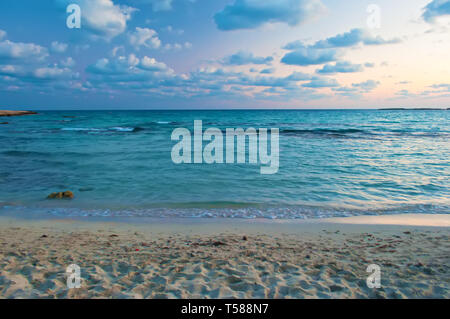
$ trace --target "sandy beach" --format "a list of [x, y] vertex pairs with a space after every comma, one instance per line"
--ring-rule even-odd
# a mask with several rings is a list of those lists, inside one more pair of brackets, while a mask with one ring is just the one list
[[[160, 220], [141, 222], [88, 222], [68, 220], [25, 220], [0, 217], [0, 298], [450, 298], [450, 275], [450, 228], [408, 224], [406, 215], [402, 225], [379, 225], [374, 221], [345, 219], [350, 223], [335, 220], [309, 222], [225, 220]], [[66, 268], [71, 263], [81, 267], [81, 288], [68, 290]], [[367, 288], [367, 266], [375, 263], [381, 268], [381, 289]], [[444, 224], [449, 222], [449, 215], [430, 216], [414, 217], [425, 225], [428, 220], [438, 220]]]

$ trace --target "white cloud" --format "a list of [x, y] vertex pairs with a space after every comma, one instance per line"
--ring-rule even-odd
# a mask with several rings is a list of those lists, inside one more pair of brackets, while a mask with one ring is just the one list
[[139, 64], [139, 58], [137, 58], [134, 54], [130, 54], [128, 57], [128, 65], [132, 67], [133, 67]]
[[176, 51], [180, 50], [184, 48], [184, 49], [188, 49], [192, 48], [192, 44], [189, 42], [185, 42], [184, 44], [178, 43], [168, 44], [164, 45], [164, 49], [167, 50], [172, 50]]
[[171, 10], [172, 8], [172, 1], [174, 0], [140, 0], [140, 2], [151, 4], [154, 12], [165, 11]]
[[129, 43], [133, 46], [137, 48], [141, 47], [142, 46], [153, 49], [157, 49], [161, 46], [161, 42], [156, 31], [152, 29], [146, 28], [142, 28], [136, 27], [136, 30], [128, 35]]
[[6, 33], [7, 35], [6, 31], [0, 29], [0, 40], [2, 40], [5, 36], [6, 38]]
[[175, 29], [170, 25], [166, 27], [165, 30], [170, 33], [178, 35], [182, 35], [184, 32], [184, 30], [180, 29]]
[[139, 65], [138, 66], [139, 68], [150, 71], [162, 71], [167, 70], [169, 69], [165, 63], [159, 62], [154, 59], [155, 58], [150, 58], [146, 56], [144, 56], [141, 60]]
[[0, 62], [5, 61], [16, 60], [20, 60], [24, 62], [43, 61], [48, 55], [48, 50], [42, 46], [31, 43], [20, 43], [7, 40], [0, 42]]
[[4, 65], [0, 66], [0, 75], [5, 76], [15, 76], [21, 73], [21, 67], [13, 65]]
[[75, 66], [75, 62], [72, 57], [67, 57], [67, 58], [61, 61], [60, 64], [65, 67], [70, 68], [74, 66]]
[[54, 67], [44, 67], [36, 69], [33, 74], [37, 79], [44, 80], [56, 80], [71, 79], [74, 77], [74, 73], [69, 69], [67, 68], [60, 68], [56, 66], [52, 66]]
[[114, 4], [112, 0], [56, 0], [65, 7], [66, 6], [73, 3], [78, 4], [81, 8], [82, 26], [82, 30], [87, 29], [96, 38], [100, 37], [108, 41], [126, 31], [127, 25], [127, 21], [131, 19], [131, 14], [137, 10], [137, 9], [127, 6]]
[[63, 53], [67, 50], [68, 46], [68, 44], [64, 43], [56, 42], [58, 41], [53, 41], [50, 48], [52, 52], [57, 53]]
[[169, 68], [166, 64], [157, 61], [156, 59], [145, 56], [140, 59], [134, 54], [130, 54], [128, 57], [122, 56], [113, 59], [103, 58], [99, 60], [93, 65], [89, 66], [87, 70], [90, 73], [94, 74], [109, 75], [124, 75], [136, 73], [140, 73], [141, 71], [162, 72], [169, 74], [169, 73], [173, 73], [173, 70]]
[[116, 46], [118, 47], [114, 47], [111, 52], [111, 56], [114, 57], [117, 55], [118, 55], [119, 51], [125, 52], [124, 51], [124, 47], [122, 46]]

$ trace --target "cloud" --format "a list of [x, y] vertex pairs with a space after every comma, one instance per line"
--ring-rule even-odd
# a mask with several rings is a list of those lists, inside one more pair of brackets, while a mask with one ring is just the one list
[[48, 81], [49, 80], [66, 80], [71, 79], [74, 77], [74, 73], [68, 68], [61, 68], [57, 66], [54, 66], [50, 67], [44, 67], [36, 69], [33, 73], [35, 79]]
[[140, 63], [138, 65], [139, 68], [144, 70], [153, 71], [165, 71], [169, 70], [169, 69], [165, 63], [159, 62], [154, 59], [155, 58], [150, 58], [146, 56], [144, 56], [140, 61]]
[[183, 49], [188, 49], [192, 48], [192, 44], [190, 42], [187, 42], [183, 43], [179, 43], [165, 44], [164, 46], [164, 50], [172, 50], [177, 51]]
[[102, 90], [109, 92], [126, 90], [132, 92], [138, 92], [143, 94], [179, 96], [184, 98], [197, 97], [257, 97], [261, 90], [278, 88], [278, 93], [274, 91], [270, 94], [276, 94], [287, 97], [287, 92], [299, 92], [307, 91], [311, 95], [311, 90], [305, 90], [296, 83], [312, 80], [310, 75], [298, 72], [294, 72], [287, 76], [281, 77], [262, 75], [250, 75], [221, 68], [210, 67], [198, 69], [186, 74], [177, 74], [165, 64], [149, 57], [138, 58], [132, 54], [127, 57], [123, 56], [112, 59], [103, 58], [87, 68], [88, 81], [93, 89]]
[[115, 46], [111, 51], [111, 53], [110, 53], [112, 57], [114, 57], [120, 53], [118, 52], [125, 52], [125, 50], [124, 46]]
[[269, 87], [288, 88], [297, 87], [296, 83], [298, 82], [307, 81], [311, 79], [310, 75], [298, 72], [294, 72], [288, 76], [283, 77], [267, 76], [252, 76], [245, 74], [227, 74], [227, 78], [224, 79], [224, 84], [231, 84], [244, 86]]
[[302, 85], [303, 87], [314, 88], [328, 88], [335, 87], [339, 86], [338, 82], [334, 79], [322, 78], [313, 78], [311, 81]]
[[376, 88], [381, 83], [378, 81], [370, 80], [366, 80], [368, 81], [358, 83], [354, 83], [353, 82], [352, 87], [361, 89], [364, 92], [369, 92]]
[[372, 80], [366, 80], [368, 81], [358, 83], [354, 83], [349, 87], [345, 87], [345, 86], [333, 88], [331, 89], [338, 95], [347, 97], [352, 98], [358, 98], [364, 93], [369, 93], [377, 87], [380, 83], [380, 82]]
[[336, 92], [349, 93], [358, 92], [358, 89], [354, 87], [351, 88], [347, 87], [340, 87], [336, 88], [331, 89]]
[[147, 4], [151, 4], [153, 12], [165, 11], [168, 11], [172, 9], [172, 4], [173, 0], [138, 0], [138, 2]]
[[4, 40], [6, 41], [0, 42], [0, 63], [4, 62], [13, 61], [25, 63], [31, 63], [37, 61], [42, 61], [46, 59], [48, 55], [48, 49], [36, 44], [32, 43], [25, 43], [13, 42], [9, 40]]
[[242, 51], [224, 58], [222, 63], [225, 65], [243, 65], [252, 64], [263, 65], [261, 64], [269, 65], [273, 61], [273, 57], [270, 56], [266, 57], [262, 57], [254, 56], [253, 53], [246, 52]]
[[59, 4], [65, 8], [70, 4], [77, 4], [81, 7], [82, 30], [88, 30], [94, 38], [102, 38], [108, 41], [124, 32], [127, 27], [127, 21], [131, 19], [131, 14], [137, 10], [137, 9], [127, 6], [114, 4], [112, 0], [56, 0]]
[[363, 68], [361, 64], [353, 64], [349, 62], [345, 61], [341, 61], [343, 62], [338, 62], [333, 65], [332, 64], [328, 64], [324, 65], [322, 69], [318, 70], [317, 73], [325, 74], [344, 73], [350, 73], [359, 72], [363, 71]]
[[50, 50], [55, 53], [63, 53], [67, 50], [68, 46], [68, 44], [64, 43], [60, 43], [56, 41], [53, 41], [51, 44]]
[[1, 40], [6, 37], [7, 34], [6, 31], [0, 29], [0, 40]]
[[29, 65], [25, 66], [11, 65], [4, 65], [0, 66], [0, 76], [8, 76], [12, 82], [13, 82], [21, 88], [30, 83], [39, 83], [39, 89], [42, 89], [41, 85], [47, 85], [47, 89], [49, 84], [64, 85], [78, 78], [79, 74], [66, 67], [61, 67], [56, 64], [55, 65], [45, 66], [37, 66]]
[[[368, 32], [361, 29], [352, 29], [351, 31], [331, 37], [327, 39], [318, 41], [311, 45], [306, 45], [301, 41], [296, 41], [286, 44], [283, 49], [291, 51], [282, 58], [281, 62], [285, 64], [292, 65], [306, 66], [311, 65], [318, 65], [336, 61], [342, 54], [343, 48], [350, 47], [360, 44], [371, 45], [377, 45], [395, 43], [397, 43], [401, 40], [397, 39], [386, 40], [378, 36], [377, 37], [371, 36]], [[346, 62], [340, 62], [333, 67], [329, 65], [324, 67], [321, 73], [348, 72], [356, 72], [359, 67], [346, 65]]]
[[401, 40], [397, 38], [386, 40], [379, 36], [372, 36], [368, 31], [361, 29], [353, 29], [348, 32], [331, 37], [324, 40], [317, 41], [312, 47], [320, 49], [329, 48], [336, 48], [351, 47], [360, 44], [371, 45], [375, 45], [392, 44], [401, 42]]
[[450, 15], [450, 0], [432, 0], [428, 5], [423, 8], [423, 12], [422, 16], [424, 20], [431, 23], [435, 21], [436, 18], [442, 16], [446, 15]]
[[178, 35], [182, 35], [184, 32], [184, 30], [182, 29], [175, 29], [170, 25], [165, 28], [166, 31], [172, 34]]
[[293, 50], [305, 48], [307, 46], [301, 41], [299, 40], [288, 43], [287, 45], [283, 46], [283, 49], [288, 50]]
[[15, 76], [20, 74], [21, 72], [22, 74], [22, 68], [18, 66], [12, 65], [0, 65], [0, 75], [5, 76]]
[[257, 28], [267, 23], [285, 23], [291, 26], [296, 26], [316, 16], [323, 11], [325, 7], [320, 0], [268, 0], [264, 1], [258, 0], [235, 0], [233, 4], [228, 5], [221, 11], [214, 15], [214, 19], [218, 29], [224, 31], [242, 29], [252, 29]]
[[88, 74], [89, 82], [93, 88], [102, 89], [133, 90], [140, 90], [159, 87], [163, 89], [165, 81], [173, 80], [177, 77], [173, 70], [168, 67], [163, 63], [159, 62], [152, 58], [146, 56], [139, 58], [132, 53], [127, 57], [123, 56], [117, 57], [113, 59], [103, 58], [99, 60], [94, 64], [89, 66], [86, 70]]
[[437, 90], [439, 90], [434, 92], [441, 92], [439, 93], [446, 92], [450, 92], [450, 84], [444, 83], [440, 84], [436, 84], [429, 86], [432, 88]]
[[22, 43], [6, 40], [0, 42], [0, 81], [5, 82], [5, 89], [24, 90], [30, 92], [34, 90], [39, 90], [39, 92], [54, 91], [58, 89], [73, 88], [76, 82], [80, 74], [69, 69], [74, 65], [74, 61], [70, 57], [60, 63], [54, 63], [50, 65], [47, 61], [49, 54], [49, 50], [42, 46], [32, 43]]
[[136, 27], [135, 31], [130, 33], [128, 36], [129, 43], [136, 48], [138, 48], [142, 46], [153, 49], [157, 49], [161, 46], [161, 42], [156, 31], [152, 29]]
[[65, 67], [70, 68], [72, 68], [76, 64], [73, 58], [71, 57], [67, 57], [67, 58], [61, 61], [60, 64]]
[[338, 51], [333, 49], [319, 50], [315, 49], [311, 47], [300, 47], [295, 50], [286, 54], [281, 60], [282, 63], [290, 65], [306, 66], [313, 65], [317, 65], [326, 63], [336, 61], [340, 55]]
[[394, 94], [401, 97], [413, 97], [417, 95], [415, 94], [410, 92], [409, 90], [404, 89], [402, 90], [398, 91]]
[[261, 69], [260, 74], [271, 74], [275, 72], [275, 69], [273, 68], [267, 68], [262, 70]]
[[116, 75], [127, 74], [129, 70], [136, 66], [140, 62], [136, 60], [136, 55], [129, 55], [129, 57], [121, 56], [114, 59], [103, 58], [98, 60], [95, 64], [89, 66], [86, 71], [93, 74], [108, 75]]

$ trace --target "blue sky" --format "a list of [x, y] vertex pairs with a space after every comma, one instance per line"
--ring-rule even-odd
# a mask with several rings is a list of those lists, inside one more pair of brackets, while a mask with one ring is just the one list
[[[438, 107], [450, 107], [450, 63], [448, 57], [450, 50], [450, 0], [402, 0], [396, 1], [330, 0], [43, 0], [2, 0], [0, 4], [0, 109], [115, 109], [319, 108]], [[81, 29], [71, 29], [66, 26], [66, 7], [76, 3], [81, 9]]]

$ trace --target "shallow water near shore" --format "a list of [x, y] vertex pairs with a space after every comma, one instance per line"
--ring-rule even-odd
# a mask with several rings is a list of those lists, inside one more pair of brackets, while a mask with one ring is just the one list
[[[450, 116], [448, 111], [397, 111], [393, 110], [305, 111], [43, 111], [34, 116], [10, 118], [8, 124], [0, 128], [0, 214], [35, 214], [76, 217], [206, 217], [296, 219], [411, 213], [450, 213], [450, 142]], [[174, 128], [185, 127], [192, 131], [195, 120], [202, 120], [204, 128], [280, 128], [280, 169], [276, 175], [260, 175], [260, 165], [240, 164], [206, 164], [176, 165], [171, 161], [171, 151], [174, 144], [170, 137]], [[49, 201], [44, 199], [50, 192], [69, 190], [75, 192], [75, 199], [70, 201]]]

